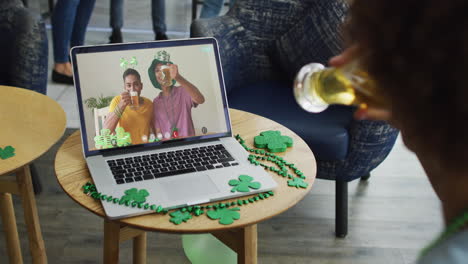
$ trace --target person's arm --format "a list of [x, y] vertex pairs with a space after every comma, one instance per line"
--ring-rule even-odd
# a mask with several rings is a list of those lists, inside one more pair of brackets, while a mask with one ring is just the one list
[[103, 128], [109, 129], [113, 134], [117, 125], [120, 120], [121, 116], [121, 115], [125, 109], [126, 106], [130, 104], [131, 100], [130, 96], [128, 92], [124, 92], [119, 96], [121, 96], [121, 100], [120, 101], [111, 112], [108, 113], [105, 121], [103, 125]]
[[174, 64], [169, 64], [170, 69], [171, 77], [175, 80], [183, 87], [184, 87], [191, 97], [193, 102], [197, 104], [202, 104], [206, 101], [203, 95], [196, 86], [191, 83], [182, 76], [180, 74], [178, 70], [178, 66]]

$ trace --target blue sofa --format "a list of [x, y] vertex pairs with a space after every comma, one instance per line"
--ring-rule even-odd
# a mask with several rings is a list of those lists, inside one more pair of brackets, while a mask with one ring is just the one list
[[322, 113], [316, 114], [307, 113], [298, 106], [292, 93], [293, 79], [302, 66], [311, 62], [318, 62], [326, 65], [329, 58], [341, 52], [343, 40], [339, 31], [349, 6], [344, 1], [334, 0], [238, 0], [225, 16], [209, 19], [195, 20], [191, 26], [191, 37], [200, 37], [211, 36], [216, 38], [219, 43], [229, 106], [264, 116], [280, 123], [292, 130], [307, 142], [317, 158], [317, 178], [336, 180], [336, 236], [345, 237], [347, 233], [347, 182], [360, 178], [367, 179], [370, 172], [384, 160], [392, 148], [399, 131], [385, 122], [377, 121], [357, 121], [352, 118], [354, 107], [342, 106], [332, 106]]
[[[44, 22], [39, 15], [32, 12], [28, 8], [24, 7], [22, 0], [0, 0], [0, 7], [0, 85], [7, 85], [32, 90], [46, 95], [47, 87], [48, 59], [48, 41]], [[33, 162], [30, 166], [33, 186], [36, 194], [39, 194], [42, 190], [36, 167]]]
[[48, 46], [47, 35], [45, 29], [45, 24], [39, 15], [32, 12], [27, 8], [24, 7], [21, 0], [2, 0], [0, 3], [0, 37], [0, 52], [1, 56], [0, 65], [0, 85], [5, 85], [14, 86], [32, 90], [46, 95], [48, 63]]

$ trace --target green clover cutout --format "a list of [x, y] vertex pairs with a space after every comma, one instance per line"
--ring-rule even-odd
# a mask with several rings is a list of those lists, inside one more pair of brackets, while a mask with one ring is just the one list
[[253, 178], [247, 175], [239, 175], [239, 180], [233, 179], [228, 182], [229, 185], [235, 187], [230, 191], [233, 192], [237, 192], [235, 191], [242, 192], [249, 192], [251, 187], [251, 189], [259, 189], [262, 185], [258, 182], [252, 182]]
[[155, 142], [159, 142], [161, 140], [158, 138], [151, 138], [147, 141], [151, 143]]
[[254, 146], [258, 148], [267, 148], [269, 152], [282, 152], [293, 145], [293, 141], [291, 137], [287, 136], [282, 136], [280, 131], [263, 131], [265, 132], [261, 132], [259, 136], [255, 136], [254, 139]]
[[199, 216], [205, 212], [200, 208], [196, 208], [195, 210], [194, 208], [194, 214], [197, 216]]
[[120, 61], [120, 67], [124, 68], [125, 70], [128, 66], [128, 62], [129, 63], [125, 58], [121, 58]]
[[298, 187], [303, 188], [307, 188], [308, 185], [309, 184], [302, 179], [300, 178], [295, 178], [293, 179], [288, 181], [288, 186], [293, 187], [300, 188]]
[[132, 141], [131, 140], [131, 135], [129, 132], [125, 132], [124, 128], [120, 127], [117, 127], [115, 131], [116, 131], [116, 143], [119, 147], [131, 145]]
[[219, 222], [220, 224], [227, 225], [231, 224], [236, 220], [240, 219], [240, 214], [238, 211], [241, 209], [239, 207], [231, 208], [223, 207], [225, 208], [220, 208], [216, 210], [211, 210], [207, 212], [208, 217], [213, 220], [220, 219]]
[[115, 136], [113, 135], [111, 135], [111, 133], [109, 129], [102, 129], [100, 135], [94, 137], [95, 145], [97, 148], [102, 149], [111, 148], [115, 146], [112, 143], [113, 140], [115, 140]]
[[181, 224], [182, 222], [186, 222], [193, 217], [192, 216], [189, 212], [183, 212], [179, 210], [180, 211], [178, 211], [171, 213], [170, 214], [171, 218], [169, 221], [177, 225]]
[[134, 188], [133, 188], [125, 191], [125, 195], [119, 200], [124, 201], [134, 201], [137, 203], [143, 203], [146, 201], [146, 197], [149, 196], [149, 192], [147, 190], [143, 189], [140, 189], [138, 192], [138, 189]]
[[133, 68], [138, 65], [138, 64], [137, 60], [135, 56], [134, 56], [130, 59], [129, 63]]
[[15, 149], [11, 146], [6, 146], [4, 149], [0, 148], [0, 158], [4, 160], [12, 157], [15, 156], [15, 152], [14, 154]]

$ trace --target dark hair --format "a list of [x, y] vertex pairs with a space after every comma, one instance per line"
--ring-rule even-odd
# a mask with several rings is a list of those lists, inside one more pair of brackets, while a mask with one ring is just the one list
[[424, 151], [429, 151], [439, 157], [443, 164], [454, 168], [467, 167], [465, 154], [468, 147], [468, 80], [468, 17], [465, 12], [468, 8], [468, 1], [464, 0], [443, 1], [439, 0], [355, 0], [351, 8], [351, 17], [348, 26], [351, 41], [357, 43], [360, 54], [370, 54], [362, 58], [362, 65], [376, 81], [382, 93], [389, 101], [395, 121], [401, 125], [403, 131], [410, 135], [417, 135], [418, 144], [424, 146]]
[[125, 83], [125, 78], [129, 75], [135, 75], [141, 83], [141, 79], [140, 74], [136, 70], [132, 68], [129, 68], [125, 70], [123, 74], [123, 80]]

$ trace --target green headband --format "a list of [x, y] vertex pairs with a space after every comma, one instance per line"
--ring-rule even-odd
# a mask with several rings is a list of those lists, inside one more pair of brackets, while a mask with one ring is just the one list
[[[155, 69], [157, 66], [157, 64], [161, 64], [165, 65], [169, 64], [173, 64], [170, 60], [170, 56], [167, 52], [163, 50], [164, 51], [158, 51], [148, 70], [148, 72], [149, 78], [151, 82], [156, 89], [161, 89], [161, 87], [158, 81], [157, 80], [155, 73]], [[176, 81], [174, 80], [173, 80], [171, 85], [175, 85]]]

